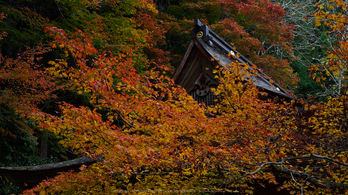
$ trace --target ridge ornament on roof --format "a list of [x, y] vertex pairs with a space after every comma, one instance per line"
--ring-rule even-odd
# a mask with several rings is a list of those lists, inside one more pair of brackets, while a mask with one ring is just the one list
[[[254, 71], [253, 64], [215, 33], [206, 25], [203, 24], [199, 19], [195, 19], [194, 24], [195, 28], [192, 29], [191, 36], [192, 38], [182, 60], [173, 77], [175, 83], [185, 88], [188, 93], [193, 96], [194, 99], [200, 103], [204, 102], [207, 105], [214, 105], [215, 96], [210, 90], [211, 87], [215, 87], [218, 85], [218, 81], [214, 79], [214, 75], [211, 71], [215, 69], [215, 65], [211, 60], [218, 61], [223, 66], [229, 69], [228, 63], [237, 62], [249, 65], [250, 70]], [[258, 69], [256, 69], [257, 75], [250, 78], [254, 84], [263, 91], [267, 92], [269, 97], [280, 97], [281, 99], [290, 100], [296, 98], [290, 94], [276, 83], [270, 81], [268, 76]], [[233, 55], [233, 59], [228, 57]]]

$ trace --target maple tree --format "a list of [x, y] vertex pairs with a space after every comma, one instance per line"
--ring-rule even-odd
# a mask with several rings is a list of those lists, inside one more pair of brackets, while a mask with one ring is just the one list
[[[257, 193], [257, 186], [268, 186], [272, 184], [280, 189], [298, 193], [315, 194], [319, 192], [335, 194], [347, 193], [347, 128], [347, 97], [345, 91], [339, 96], [311, 106], [303, 102], [264, 101], [259, 99], [259, 91], [249, 78], [256, 75], [247, 65], [235, 63], [229, 64], [230, 70], [217, 66], [215, 73], [221, 84], [214, 90], [218, 98], [215, 106], [207, 107], [198, 103], [167, 76], [170, 71], [168, 53], [161, 48], [165, 47], [164, 38], [171, 24], [178, 24], [167, 15], [160, 16], [153, 1], [115, 1], [109, 0], [100, 5], [98, 1], [59, 1], [59, 13], [67, 17], [76, 14], [80, 18], [73, 23], [83, 23], [75, 27], [65, 29], [48, 20], [39, 25], [49, 42], [27, 49], [16, 58], [1, 56], [1, 103], [5, 103], [19, 115], [31, 121], [38, 128], [49, 131], [60, 137], [60, 144], [80, 155], [98, 160], [94, 165], [80, 167], [80, 172], [64, 172], [54, 178], [45, 180], [37, 186], [24, 192], [24, 194], [46, 193], [51, 194], [86, 193], [105, 194], [127, 192], [191, 192], [227, 191], [244, 194]], [[292, 75], [283, 59], [278, 59], [267, 54], [257, 55], [253, 51], [261, 52], [267, 47], [291, 52], [291, 47], [286, 41], [292, 37], [285, 33], [293, 27], [279, 24], [283, 12], [280, 7], [267, 1], [244, 1], [237, 3], [233, 1], [218, 1], [234, 18], [215, 21], [214, 29], [220, 29], [222, 24], [226, 24], [226, 32], [242, 37], [236, 44], [245, 45], [245, 52], [259, 63], [265, 62], [284, 63], [286, 73]], [[345, 40], [328, 55], [334, 70], [342, 66], [342, 62], [336, 59], [346, 59]], [[319, 11], [318, 22], [325, 18], [333, 28], [342, 31], [346, 21]], [[249, 24], [259, 27], [247, 33], [238, 23], [247, 16]], [[80, 98], [78, 104], [60, 95], [66, 92]], [[196, 9], [198, 5], [212, 5], [204, 1], [197, 4], [192, 3], [182, 4]], [[258, 21], [255, 14], [272, 16]], [[342, 8], [343, 2], [337, 0], [334, 5]], [[188, 24], [192, 21], [182, 19], [181, 24]], [[44, 107], [51, 103], [49, 108], [54, 110], [49, 111]], [[235, 10], [239, 6], [250, 8]], [[237, 50], [243, 50], [242, 46], [237, 46]], [[297, 108], [299, 102], [304, 108]], [[167, 21], [160, 20], [168, 16]]]
[[[34, 119], [40, 122], [40, 126], [64, 137], [61, 143], [77, 152], [99, 160], [99, 162], [89, 167], [82, 167], [79, 173], [64, 173], [57, 177], [46, 181], [27, 193], [29, 194], [40, 191], [61, 193], [89, 191], [95, 193], [104, 193], [143, 190], [165, 191], [186, 190], [221, 190], [252, 194], [253, 187], [246, 184], [257, 182], [264, 186], [268, 182], [276, 184], [276, 174], [285, 173], [288, 179], [281, 187], [296, 191], [296, 187], [316, 193], [312, 188], [330, 192], [344, 192], [346, 178], [346, 155], [340, 150], [343, 146], [346, 130], [322, 131], [327, 128], [338, 128], [339, 124], [335, 117], [330, 121], [332, 115], [342, 116], [346, 107], [332, 102], [315, 106], [319, 113], [302, 122], [296, 109], [287, 103], [281, 105], [270, 102], [265, 102], [258, 99], [258, 91], [251, 81], [242, 79], [248, 67], [238, 64], [233, 64], [233, 73], [223, 68], [218, 73], [222, 82], [215, 91], [220, 98], [218, 105], [209, 109], [199, 105], [181, 89], [162, 81], [167, 78], [151, 74], [139, 79], [135, 85], [123, 86], [134, 92], [130, 94], [118, 94], [113, 88], [104, 87], [92, 80], [83, 80], [100, 99], [93, 101], [97, 108], [106, 108], [110, 110], [105, 121], [97, 110], [84, 107], [78, 108], [66, 103], [61, 104], [61, 117], [35, 112]], [[123, 126], [112, 125], [116, 116], [125, 122]], [[142, 79], [154, 79], [159, 82], [140, 85]], [[214, 117], [208, 117], [205, 113], [219, 113]], [[329, 123], [319, 123], [324, 117]], [[321, 112], [329, 109], [331, 113]]]

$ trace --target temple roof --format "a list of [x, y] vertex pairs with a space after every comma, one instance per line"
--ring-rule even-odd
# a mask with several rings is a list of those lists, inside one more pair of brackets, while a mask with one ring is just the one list
[[[192, 31], [192, 38], [188, 48], [182, 60], [173, 77], [174, 81], [183, 80], [178, 77], [184, 78], [181, 74], [190, 74], [193, 72], [187, 71], [187, 66], [191, 66], [193, 62], [188, 62], [190, 57], [193, 58], [192, 54], [195, 48], [199, 50], [206, 58], [211, 59], [213, 58], [215, 61], [219, 61], [221, 65], [229, 69], [229, 64], [236, 61], [245, 64], [249, 64], [249, 69], [253, 71], [253, 64], [215, 33], [206, 25], [203, 24], [199, 19], [195, 19], [194, 22], [195, 27]], [[294, 99], [295, 97], [290, 94], [276, 83], [272, 81], [270, 81], [270, 77], [265, 74], [260, 70], [256, 68], [257, 75], [250, 78], [255, 85], [269, 93], [271, 93], [275, 96], [279, 96], [288, 99]], [[189, 91], [192, 87], [188, 87], [182, 86]], [[185, 82], [183, 81], [179, 81], [179, 86]], [[229, 57], [228, 58], [228, 54], [233, 55], [233, 58]], [[185, 75], [187, 76], [186, 81], [189, 76]], [[182, 70], [186, 69], [186, 71]]]

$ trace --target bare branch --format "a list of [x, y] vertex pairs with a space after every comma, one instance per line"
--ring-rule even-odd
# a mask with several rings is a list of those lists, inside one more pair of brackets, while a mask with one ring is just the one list
[[290, 174], [292, 178], [296, 184], [301, 186], [301, 195], [302, 193], [302, 185], [301, 185], [296, 181], [294, 177], [296, 177], [304, 179], [309, 182], [318, 187], [325, 188], [329, 187], [330, 188], [337, 188], [348, 189], [348, 184], [339, 183], [331, 181], [325, 180], [327, 181], [324, 181], [308, 173], [290, 169], [285, 166], [284, 165], [285, 162], [298, 159], [322, 159], [328, 161], [333, 162], [342, 167], [347, 168], [348, 168], [348, 164], [336, 161], [330, 157], [312, 154], [311, 155], [305, 156], [301, 156], [291, 157], [285, 158], [280, 161], [276, 162], [267, 162], [259, 164], [253, 164], [253, 166], [258, 165], [260, 166], [254, 171], [248, 173], [239, 177], [238, 178], [234, 177], [226, 182], [225, 183], [226, 186], [233, 182], [245, 177], [256, 174], [261, 171], [264, 167], [268, 165], [272, 165], [275, 170], [282, 173]]

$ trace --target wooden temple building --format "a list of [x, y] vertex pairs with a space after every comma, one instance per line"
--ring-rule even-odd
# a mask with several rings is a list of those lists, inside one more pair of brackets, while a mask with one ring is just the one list
[[[214, 79], [213, 71], [219, 63], [229, 69], [228, 65], [234, 61], [251, 65], [253, 64], [210, 29], [208, 26], [203, 24], [199, 19], [195, 19], [194, 24], [195, 28], [193, 29], [191, 34], [192, 38], [184, 55], [182, 60], [173, 77], [175, 83], [183, 87], [196, 101], [200, 103], [204, 102], [208, 106], [214, 104], [214, 95], [210, 88], [218, 86], [218, 80]], [[270, 82], [269, 77], [259, 70], [257, 68], [257, 76], [250, 78], [255, 85], [262, 91], [267, 93], [269, 98], [278, 97], [281, 99], [290, 100], [295, 98], [275, 82]], [[228, 53], [232, 57], [228, 57]]]

